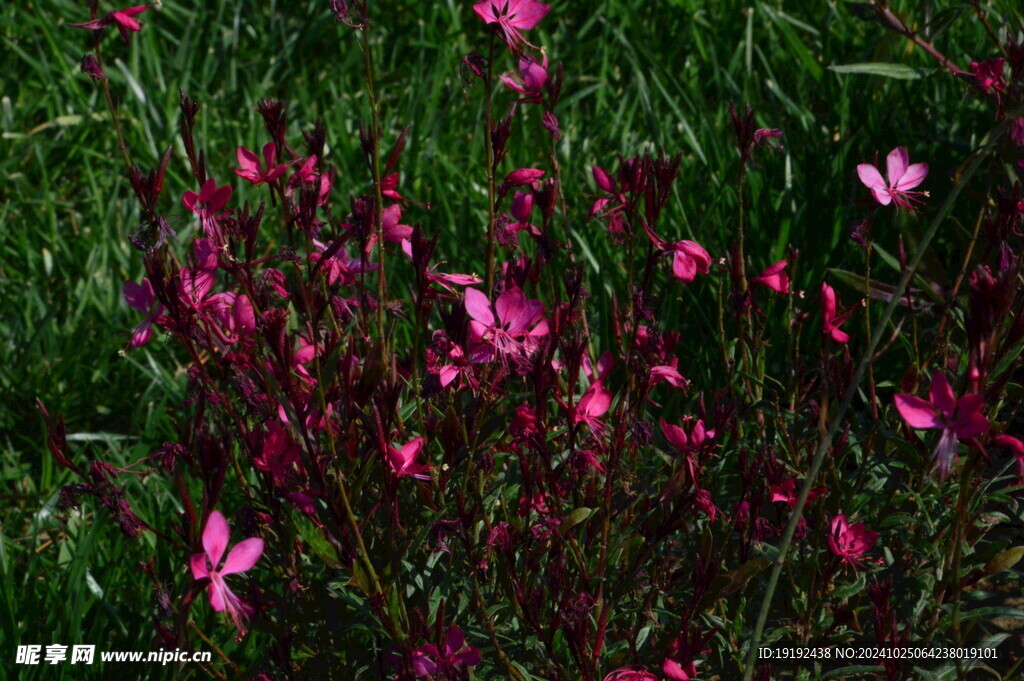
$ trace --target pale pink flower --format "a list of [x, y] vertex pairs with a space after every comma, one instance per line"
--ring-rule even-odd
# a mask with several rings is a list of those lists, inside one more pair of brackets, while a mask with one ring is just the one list
[[229, 526], [223, 515], [218, 511], [213, 511], [207, 520], [202, 536], [203, 553], [193, 555], [190, 562], [191, 571], [194, 579], [198, 580], [206, 578], [210, 580], [207, 589], [209, 600], [212, 608], [218, 612], [227, 611], [234, 624], [243, 635], [246, 631], [243, 620], [252, 613], [252, 609], [233, 593], [224, 580], [224, 576], [245, 572], [252, 568], [263, 553], [264, 543], [261, 538], [253, 537], [236, 544], [228, 554], [223, 566], [218, 567], [226, 549], [229, 539]]
[[909, 164], [909, 157], [906, 147], [897, 147], [889, 153], [886, 160], [888, 185], [883, 179], [878, 169], [872, 164], [861, 164], [857, 166], [858, 175], [863, 184], [871, 190], [873, 196], [878, 203], [884, 206], [895, 203], [897, 207], [911, 211], [921, 192], [911, 191], [925, 179], [929, 171], [928, 163]]
[[952, 387], [942, 372], [934, 371], [930, 391], [930, 401], [907, 394], [897, 394], [894, 399], [895, 406], [908, 426], [914, 429], [933, 429], [943, 431], [934, 452], [935, 460], [934, 469], [942, 480], [948, 475], [957, 450], [957, 441], [965, 441], [980, 436], [988, 430], [989, 422], [981, 412], [984, 407], [984, 396], [977, 394], [968, 394], [957, 399]]

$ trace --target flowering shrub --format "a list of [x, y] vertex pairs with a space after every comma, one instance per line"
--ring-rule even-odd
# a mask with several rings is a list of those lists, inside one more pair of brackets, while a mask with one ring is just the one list
[[[124, 284], [124, 299], [142, 316], [125, 349], [172, 341], [187, 363], [188, 395], [177, 414], [178, 436], [147, 457], [153, 473], [173, 480], [178, 510], [162, 518], [138, 518], [117, 479], [128, 471], [69, 452], [60, 419], [47, 414], [52, 454], [82, 481], [61, 493], [64, 513], [92, 496], [130, 538], [150, 532], [181, 569], [152, 575], [155, 592], [173, 595], [153, 619], [160, 646], [181, 647], [252, 635], [265, 643], [267, 660], [235, 661], [250, 678], [490, 678], [610, 681], [711, 678], [781, 678], [793, 670], [757, 659], [761, 643], [1001, 644], [964, 598], [980, 581], [1011, 568], [1023, 553], [994, 529], [1017, 514], [1013, 493], [1024, 468], [1013, 382], [1023, 344], [1019, 187], [974, 180], [983, 166], [1018, 168], [1023, 46], [1007, 35], [1003, 58], [959, 69], [881, 2], [865, 4], [876, 21], [924, 48], [974, 95], [991, 101], [996, 122], [942, 196], [928, 194], [929, 182], [953, 168], [931, 168], [902, 146], [887, 154], [885, 179], [874, 162], [847, 169], [864, 183], [851, 236], [864, 255], [863, 275], [835, 268], [827, 281], [806, 282], [820, 297], [794, 290], [799, 251], [778, 262], [747, 252], [744, 192], [785, 131], [759, 127], [752, 109], [731, 107], [740, 211], [717, 252], [663, 216], [679, 184], [680, 157], [654, 150], [592, 167], [593, 187], [566, 185], [558, 160], [563, 72], [555, 46], [538, 47], [535, 29], [559, 10], [537, 0], [485, 0], [474, 5], [480, 49], [464, 58], [470, 101], [483, 110], [480, 176], [487, 223], [459, 227], [482, 244], [482, 276], [444, 260], [445, 245], [419, 224], [431, 208], [416, 201], [400, 168], [406, 133], [390, 137], [382, 127], [372, 27], [387, 18], [368, 0], [328, 3], [345, 40], [360, 40], [366, 75], [367, 121], [359, 128], [367, 175], [342, 178], [324, 160], [330, 132], [317, 123], [300, 140], [291, 138], [282, 101], [258, 102], [267, 137], [261, 149], [237, 148], [234, 159], [207, 156], [196, 133], [200, 104], [181, 93], [182, 160], [168, 150], [149, 173], [132, 163], [102, 60], [105, 30], [115, 26], [129, 45], [145, 5], [101, 14], [90, 2], [94, 52], [82, 64], [104, 93], [145, 224], [133, 237], [145, 274]], [[917, 268], [965, 187], [964, 199], [978, 215], [952, 283], [927, 280]], [[588, 274], [576, 245], [603, 238], [621, 247], [625, 267], [604, 270], [616, 301], [605, 332], [588, 304]], [[717, 320], [718, 337], [690, 338], [688, 328], [664, 322], [684, 290]], [[694, 342], [719, 345], [721, 383], [707, 385], [692, 378], [686, 347]], [[179, 198], [163, 195], [164, 177], [172, 160], [188, 166], [195, 187]], [[908, 679], [911, 663], [884, 658], [870, 671], [883, 679]], [[924, 228], [912, 254], [894, 224]], [[261, 203], [238, 202], [230, 180], [247, 183]], [[589, 207], [589, 223], [575, 224], [571, 212]], [[243, 540], [229, 549], [229, 517]], [[528, 126], [529, 148], [512, 131]], [[782, 355], [772, 338], [789, 338]], [[930, 399], [918, 397], [930, 375]], [[872, 270], [877, 252], [888, 269]]]

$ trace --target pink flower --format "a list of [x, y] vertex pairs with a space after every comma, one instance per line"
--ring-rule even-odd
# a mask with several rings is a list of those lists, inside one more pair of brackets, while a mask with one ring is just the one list
[[[795, 508], [798, 498], [797, 480], [794, 478], [789, 478], [778, 484], [773, 484], [770, 486], [771, 496], [771, 502], [782, 502], [787, 504], [791, 510]], [[807, 499], [807, 503], [811, 503], [826, 492], [825, 487], [820, 487], [809, 490]]]
[[[333, 286], [338, 283], [345, 285], [355, 284], [359, 274], [375, 271], [379, 266], [375, 263], [369, 263], [360, 258], [351, 257], [344, 245], [326, 245], [314, 238], [313, 245], [315, 250], [309, 253], [308, 258], [309, 262], [320, 263], [318, 267], [323, 269], [329, 285]], [[324, 254], [334, 251], [328, 257], [324, 258]]]
[[190, 562], [191, 570], [194, 580], [209, 578], [208, 595], [211, 606], [217, 613], [226, 610], [235, 625], [243, 635], [246, 631], [243, 618], [252, 613], [252, 608], [239, 599], [230, 589], [224, 580], [224, 576], [245, 572], [252, 568], [263, 553], [264, 543], [261, 538], [253, 537], [240, 542], [231, 549], [222, 567], [217, 568], [229, 542], [229, 527], [223, 515], [218, 511], [213, 511], [208, 518], [202, 536], [203, 553], [193, 555]]
[[544, 318], [545, 308], [541, 301], [527, 299], [521, 288], [511, 287], [496, 299], [493, 309], [485, 294], [474, 288], [467, 288], [465, 292], [465, 308], [471, 319], [470, 328], [472, 360], [476, 362], [490, 361], [495, 356], [516, 358], [528, 356], [540, 344], [540, 339], [548, 334], [548, 324]]
[[886, 160], [888, 181], [888, 186], [877, 168], [870, 164], [861, 164], [857, 166], [858, 175], [863, 184], [869, 188], [876, 201], [884, 206], [894, 202], [898, 208], [913, 210], [913, 203], [918, 202], [917, 197], [921, 192], [909, 191], [921, 184], [928, 174], [929, 168], [927, 163], [918, 163], [910, 165], [908, 153], [905, 147], [897, 147], [889, 153]]
[[211, 312], [216, 323], [211, 326], [218, 340], [226, 346], [238, 342], [242, 337], [254, 335], [256, 329], [255, 316], [251, 301], [246, 294], [238, 295], [232, 292], [225, 292], [209, 296], [204, 307]]
[[[710, 256], [704, 248], [695, 242], [688, 240], [669, 242], [662, 238], [644, 220], [644, 228], [653, 245], [661, 251], [673, 253], [673, 273], [675, 277], [684, 283], [691, 283], [698, 273], [703, 274], [709, 274], [711, 260]], [[595, 169], [595, 179], [598, 177]]]
[[982, 91], [987, 93], [991, 91], [998, 93], [1005, 91], [1006, 87], [1006, 83], [1003, 75], [1005, 59], [1002, 57], [982, 62], [972, 62], [970, 66], [971, 72], [976, 79], [979, 87]]
[[223, 210], [233, 193], [233, 188], [229, 184], [218, 188], [214, 179], [210, 178], [203, 185], [198, 194], [192, 191], [186, 191], [183, 196], [183, 203], [188, 209], [199, 217], [205, 234], [209, 236], [216, 236], [217, 232], [216, 215]]
[[997, 446], [1009, 449], [1011, 453], [1015, 456], [1016, 462], [1018, 481], [1018, 485], [1024, 485], [1024, 442], [1015, 437], [1004, 434], [1000, 434], [994, 437], [992, 442]]
[[497, 24], [502, 32], [504, 41], [512, 50], [517, 50], [521, 43], [525, 42], [522, 32], [534, 28], [544, 17], [550, 9], [550, 5], [536, 0], [484, 0], [473, 5], [473, 9], [477, 16], [487, 24]]
[[867, 529], [863, 522], [850, 526], [845, 516], [841, 514], [835, 517], [831, 524], [831, 532], [828, 538], [828, 544], [831, 551], [838, 556], [848, 565], [863, 565], [865, 560], [863, 556], [877, 543], [878, 533]]
[[478, 648], [466, 645], [465, 637], [460, 627], [452, 626], [447, 633], [444, 644], [440, 651], [434, 644], [426, 644], [418, 648], [413, 654], [412, 664], [417, 677], [439, 674], [448, 674], [462, 667], [471, 667], [477, 665], [482, 660]]
[[162, 304], [157, 303], [152, 285], [148, 279], [144, 279], [140, 285], [130, 281], [125, 283], [123, 295], [126, 302], [134, 309], [145, 314], [146, 318], [136, 326], [128, 343], [128, 347], [133, 349], [142, 346], [151, 339], [153, 331], [151, 325], [165, 310]]
[[388, 461], [394, 473], [399, 477], [411, 477], [422, 480], [430, 480], [429, 467], [419, 463], [416, 460], [425, 445], [425, 437], [418, 437], [401, 446], [400, 450], [393, 447], [388, 448]]
[[988, 430], [989, 422], [981, 412], [984, 407], [984, 397], [978, 394], [968, 394], [957, 399], [949, 382], [941, 371], [934, 371], [932, 379], [929, 401], [907, 394], [897, 394], [894, 399], [895, 406], [908, 426], [914, 429], [935, 429], [943, 431], [935, 450], [935, 469], [943, 481], [948, 474], [957, 450], [957, 441], [964, 441], [980, 436]]
[[299, 462], [300, 447], [292, 443], [285, 428], [275, 421], [270, 421], [268, 425], [268, 434], [263, 443], [260, 455], [252, 460], [258, 470], [270, 473], [273, 481], [277, 485], [283, 484], [289, 471], [294, 469], [295, 464]]
[[[482, 279], [474, 275], [470, 275], [457, 273], [436, 272], [441, 263], [437, 263], [424, 271], [425, 279], [440, 286], [449, 292], [454, 294], [455, 290], [452, 286], [473, 286], [484, 282]], [[401, 243], [402, 250], [409, 259], [415, 261], [412, 243], [409, 239], [404, 239]]]
[[637, 665], [630, 665], [615, 670], [605, 676], [603, 681], [658, 681], [657, 676], [650, 672], [645, 667]]
[[548, 81], [548, 56], [544, 53], [540, 62], [530, 55], [522, 55], [519, 60], [519, 75], [501, 76], [500, 80], [513, 91], [524, 96], [522, 102], [540, 103], [542, 99], [542, 89]]
[[701, 246], [695, 242], [687, 240], [671, 243], [673, 254], [673, 273], [675, 277], [684, 283], [691, 283], [698, 273], [703, 274], [709, 274], [711, 259], [707, 251]]
[[101, 30], [112, 24], [116, 24], [121, 35], [126, 44], [131, 45], [130, 33], [141, 31], [142, 26], [134, 17], [146, 11], [149, 7], [141, 5], [111, 12], [105, 17], [84, 23], [70, 24], [68, 26], [96, 31]]
[[602, 381], [598, 379], [592, 383], [576, 405], [572, 420], [574, 424], [586, 423], [595, 434], [603, 433], [605, 426], [599, 420], [610, 408], [613, 394], [605, 388]]
[[839, 328], [848, 318], [849, 314], [837, 314], [838, 299], [833, 288], [823, 281], [820, 299], [822, 311], [822, 333], [829, 336], [837, 343], [845, 343], [849, 341], [850, 336]]
[[289, 164], [277, 164], [277, 151], [275, 142], [269, 142], [264, 146], [262, 151], [264, 168], [256, 154], [240, 146], [237, 149], [236, 156], [240, 166], [235, 172], [239, 177], [248, 180], [254, 187], [267, 182], [272, 182], [283, 176]]
[[781, 294], [788, 294], [790, 290], [790, 280], [784, 269], [788, 266], [788, 261], [781, 260], [768, 267], [757, 277], [752, 280], [753, 284], [761, 284], [774, 291]]
[[[691, 482], [696, 487], [698, 483], [700, 472], [700, 463], [697, 456], [700, 452], [706, 441], [713, 439], [716, 431], [706, 429], [702, 419], [698, 419], [688, 434], [682, 427], [670, 424], [661, 417], [660, 426], [663, 434], [674, 449], [684, 457], [684, 464]], [[684, 417], [684, 424], [690, 421], [692, 417]]]
[[683, 666], [673, 660], [666, 658], [662, 664], [662, 671], [666, 677], [675, 681], [689, 681], [694, 677], [690, 675], [695, 673], [692, 663], [689, 665], [690, 669], [689, 673], [685, 670]]

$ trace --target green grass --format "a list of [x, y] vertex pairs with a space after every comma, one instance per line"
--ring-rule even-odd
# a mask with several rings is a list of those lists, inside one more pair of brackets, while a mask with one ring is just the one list
[[[84, 3], [47, 0], [7, 3], [0, 9], [5, 71], [0, 102], [0, 407], [0, 494], [0, 678], [83, 678], [73, 666], [10, 670], [16, 643], [98, 643], [110, 649], [149, 649], [151, 582], [134, 566], [154, 553], [151, 542], [128, 542], [108, 522], [56, 522], [53, 509], [59, 488], [70, 481], [47, 454], [35, 397], [66, 417], [74, 451], [92, 450], [115, 463], [134, 461], [174, 432], [168, 412], [180, 401], [184, 381], [175, 354], [159, 342], [126, 357], [118, 353], [137, 317], [120, 299], [121, 284], [142, 274], [141, 260], [126, 239], [140, 220], [99, 90], [77, 68], [90, 36], [65, 24], [87, 19]], [[853, 167], [902, 143], [934, 169], [927, 186], [937, 198], [950, 186], [949, 174], [989, 122], [990, 112], [945, 72], [910, 81], [832, 72], [828, 66], [875, 61], [933, 67], [927, 57], [881, 27], [858, 21], [844, 4], [821, 1], [621, 0], [587, 3], [562, 0], [531, 38], [565, 63], [566, 87], [559, 114], [565, 136], [558, 149], [570, 202], [570, 218], [586, 262], [598, 326], [607, 330], [611, 288], [602, 282], [624, 262], [599, 223], [587, 223], [590, 165], [616, 166], [616, 157], [658, 147], [683, 154], [682, 170], [664, 236], [696, 239], [720, 257], [735, 234], [737, 161], [727, 109], [730, 98], [756, 108], [760, 125], [784, 129], [782, 153], [764, 152], [750, 178], [748, 248], [754, 270], [785, 257], [789, 243], [800, 249], [797, 289], [822, 280], [826, 267], [855, 267], [847, 234], [864, 194]], [[292, 141], [321, 117], [329, 128], [328, 155], [341, 193], [364, 191], [369, 181], [358, 148], [358, 124], [367, 117], [355, 34], [329, 17], [325, 2], [237, 1], [183, 3], [167, 0], [160, 11], [143, 14], [146, 27], [129, 50], [107, 37], [108, 70], [137, 160], [152, 167], [167, 143], [176, 145], [162, 206], [180, 230], [188, 224], [179, 196], [191, 186], [176, 130], [179, 86], [203, 103], [198, 132], [216, 179], [233, 179], [235, 145], [254, 147], [265, 139], [255, 102], [269, 96], [287, 101]], [[440, 252], [454, 271], [483, 271], [480, 242], [485, 222], [480, 88], [468, 88], [469, 104], [458, 76], [462, 54], [486, 49], [486, 38], [467, 2], [381, 2], [375, 10], [386, 144], [411, 123], [409, 143], [400, 165], [403, 193], [434, 208], [407, 210], [406, 218], [441, 236]], [[921, 20], [930, 15], [937, 45], [962, 65], [994, 54], [976, 23], [961, 20], [967, 3], [922, 1], [893, 3]], [[714, 349], [700, 345], [715, 330], [699, 289], [678, 289], [679, 303], [665, 321], [684, 329], [683, 352], [694, 355], [687, 375], [699, 380]], [[155, 478], [129, 485], [143, 518], [176, 512]], [[912, 241], [921, 225], [912, 219], [878, 225], [879, 245], [894, 253], [900, 231]], [[948, 282], [942, 238], [926, 274]], [[512, 152], [505, 168], [546, 164], [544, 158]], [[166, 670], [140, 666], [131, 678], [162, 678]], [[1016, 3], [1005, 0], [982, 5], [1010, 12]], [[157, 574], [172, 575], [186, 568], [164, 564]], [[857, 294], [839, 287], [849, 303]]]

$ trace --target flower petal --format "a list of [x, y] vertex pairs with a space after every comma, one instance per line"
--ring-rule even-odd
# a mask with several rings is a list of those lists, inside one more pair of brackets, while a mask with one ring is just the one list
[[229, 526], [223, 515], [218, 511], [213, 511], [207, 520], [202, 536], [202, 544], [214, 571], [216, 571], [229, 541]]
[[934, 406], [929, 402], [915, 396], [907, 394], [897, 394], [894, 399], [895, 406], [904, 420], [912, 429], [930, 429], [943, 428], [943, 425]]
[[256, 537], [252, 537], [236, 544], [227, 555], [223, 568], [218, 572], [222, 575], [234, 574], [244, 572], [252, 568], [259, 559], [264, 549], [263, 539]]
[[887, 168], [887, 176], [890, 187], [894, 187], [902, 177], [907, 170], [909, 163], [909, 156], [906, 147], [897, 147], [890, 152], [887, 156], [886, 162]]

